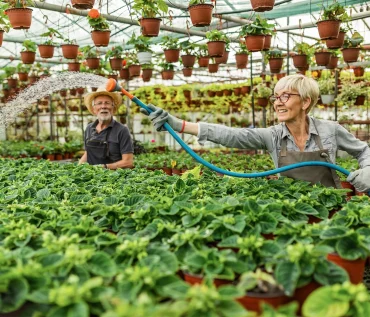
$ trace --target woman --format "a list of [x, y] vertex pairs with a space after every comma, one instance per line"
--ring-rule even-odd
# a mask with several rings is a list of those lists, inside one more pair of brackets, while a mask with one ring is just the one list
[[[304, 161], [319, 161], [335, 163], [337, 150], [344, 150], [357, 159], [361, 168], [349, 174], [347, 180], [353, 184], [358, 191], [370, 191], [370, 150], [367, 144], [357, 139], [337, 122], [312, 118], [308, 114], [319, 98], [319, 89], [316, 81], [302, 75], [290, 75], [279, 80], [274, 89], [274, 94], [270, 98], [280, 124], [271, 127], [251, 129], [247, 128], [232, 128], [215, 124], [186, 122], [170, 115], [162, 109], [149, 105], [153, 111], [149, 116], [158, 131], [163, 130], [162, 126], [166, 121], [176, 132], [187, 133], [198, 136], [198, 142], [202, 145], [208, 140], [229, 147], [249, 149], [264, 149], [270, 153], [276, 167], [280, 167]], [[334, 187], [341, 188], [339, 179], [334, 170], [321, 166], [304, 167], [287, 171], [281, 174], [293, 178]], [[144, 114], [149, 115], [145, 110], [140, 109]]]

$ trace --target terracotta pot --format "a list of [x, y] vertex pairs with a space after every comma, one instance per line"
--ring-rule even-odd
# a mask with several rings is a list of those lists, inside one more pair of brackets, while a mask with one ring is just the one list
[[209, 56], [201, 56], [203, 57], [199, 57], [198, 62], [199, 67], [208, 67], [210, 58]]
[[247, 50], [252, 52], [257, 51], [262, 51], [264, 47], [265, 35], [247, 35], [245, 38]]
[[28, 73], [19, 72], [18, 75], [20, 81], [27, 81], [28, 79]]
[[181, 175], [181, 169], [178, 169], [172, 168], [172, 175]]
[[86, 62], [88, 67], [91, 69], [99, 69], [100, 63], [100, 59], [96, 57], [97, 58], [86, 58]]
[[136, 77], [140, 76], [141, 70], [141, 65], [131, 65], [128, 67], [129, 71], [130, 77]]
[[280, 57], [282, 58], [276, 57], [278, 58], [270, 58], [269, 61], [269, 65], [271, 73], [280, 73], [281, 69], [283, 64], [284, 58]]
[[336, 264], [346, 270], [349, 276], [351, 283], [356, 284], [362, 283], [364, 274], [365, 265], [366, 259], [351, 260], [347, 260], [340, 257], [337, 253], [331, 253], [327, 255], [327, 259], [332, 262]]
[[257, 98], [257, 103], [259, 106], [264, 108], [268, 106], [268, 102], [269, 102], [268, 98]]
[[122, 64], [123, 58], [111, 58], [110, 60], [109, 58], [110, 65], [112, 70], [121, 70], [122, 68]]
[[213, 97], [217, 94], [216, 93], [215, 91], [208, 90], [207, 92], [208, 96], [212, 98]]
[[62, 51], [62, 55], [63, 53], [64, 58], [69, 59], [76, 59], [77, 55], [78, 55], [78, 51], [79, 45], [73, 44], [63, 44], [61, 45]]
[[242, 86], [241, 89], [241, 93], [244, 94], [249, 94], [250, 92], [251, 87], [249, 86]]
[[364, 75], [365, 69], [362, 67], [354, 67], [353, 69], [355, 77], [362, 77]]
[[237, 69], [245, 69], [247, 67], [248, 61], [248, 54], [244, 53], [236, 53], [235, 56], [236, 61], [236, 65]]
[[311, 281], [310, 283], [302, 287], [296, 289], [295, 291], [292, 299], [297, 301], [299, 306], [298, 311], [298, 315], [300, 315], [303, 304], [309, 295], [314, 291], [320, 287], [321, 287], [321, 285], [315, 281]]
[[160, 28], [160, 24], [162, 20], [159, 18], [142, 18], [138, 20], [141, 26], [142, 35], [149, 37], [154, 37], [158, 36]]
[[275, 2], [275, 0], [250, 0], [251, 4], [254, 11], [259, 12], [269, 11], [273, 9]]
[[219, 97], [223, 96], [223, 90], [221, 90], [214, 92], [217, 94], [215, 95]]
[[54, 51], [55, 47], [52, 45], [38, 45], [40, 56], [43, 58], [52, 58], [54, 55]]
[[337, 49], [342, 47], [344, 42], [345, 34], [347, 33], [339, 31], [338, 38], [334, 39], [332, 39], [326, 40], [326, 44], [327, 48], [332, 49]]
[[207, 42], [208, 51], [208, 55], [211, 57], [222, 57], [225, 51], [226, 43], [223, 41], [209, 41], [211, 42]]
[[98, 47], [105, 47], [109, 45], [111, 31], [109, 30], [103, 31], [95, 30], [91, 32], [91, 36], [95, 46]]
[[[202, 276], [198, 275], [194, 275], [183, 271], [184, 279], [186, 282], [192, 285], [199, 284], [201, 284], [204, 278]], [[213, 282], [216, 287], [219, 287], [223, 285], [227, 285], [232, 283], [233, 282], [229, 280], [215, 279], [214, 278]]]
[[355, 62], [357, 61], [359, 56], [360, 50], [360, 48], [343, 48], [342, 51], [343, 58], [346, 63]]
[[193, 5], [188, 8], [189, 13], [193, 26], [198, 27], [209, 26], [211, 22], [212, 18], [212, 11], [214, 7], [212, 4], [196, 4], [198, 5]]
[[77, 94], [77, 89], [73, 88], [69, 90], [70, 95], [72, 96], [76, 96]]
[[230, 89], [223, 89], [223, 95], [226, 96], [231, 96], [232, 94], [232, 90]]
[[319, 34], [321, 40], [336, 39], [338, 38], [339, 34], [341, 21], [339, 20], [324, 20], [316, 23], [317, 25], [318, 30]]
[[326, 66], [327, 69], [335, 69], [337, 66], [339, 58], [333, 55], [332, 55], [330, 59], [330, 61]]
[[184, 77], [190, 77], [192, 76], [193, 68], [189, 67], [185, 67], [187, 68], [183, 68], [182, 70]]
[[346, 181], [341, 181], [341, 183], [342, 187], [346, 189], [350, 189], [352, 191], [347, 193], [347, 196], [350, 197], [355, 195], [355, 190], [354, 186], [350, 183]]
[[356, 101], [355, 101], [354, 105], [364, 105], [365, 100], [365, 96], [363, 95], [358, 96], [356, 97]]
[[55, 160], [55, 154], [47, 154], [46, 157], [47, 160], [51, 160], [51, 161]]
[[234, 94], [235, 96], [239, 96], [241, 93], [241, 87], [237, 87], [233, 89]]
[[143, 69], [142, 74], [143, 81], [146, 82], [150, 81], [151, 77], [152, 77], [153, 69]]
[[41, 78], [37, 76], [29, 76], [29, 79], [28, 77], [30, 84], [32, 84], [36, 82]]
[[330, 63], [330, 61], [332, 54], [329, 52], [315, 52], [315, 56], [316, 64], [319, 66], [325, 66]]
[[71, 0], [72, 6], [77, 9], [81, 9], [85, 10], [88, 9], [92, 9], [94, 5], [95, 1], [96, 0]]
[[165, 70], [161, 72], [162, 79], [165, 80], [172, 80], [174, 77], [174, 71], [172, 70]]
[[275, 294], [247, 292], [245, 296], [236, 299], [243, 307], [249, 311], [253, 311], [259, 314], [262, 312], [262, 303], [266, 303], [275, 308], [277, 308], [289, 302], [289, 298], [282, 292], [276, 293]]
[[4, 31], [2, 30], [0, 30], [0, 48], [2, 46], [3, 38]]
[[160, 168], [168, 175], [172, 175], [172, 168], [164, 167]]
[[307, 55], [301, 54], [297, 54], [292, 57], [294, 66], [297, 68], [304, 68], [308, 66], [307, 57]]
[[8, 87], [11, 88], [16, 88], [18, 83], [18, 80], [14, 78], [9, 78], [7, 79]]
[[80, 71], [80, 67], [81, 63], [77, 62], [71, 62], [73, 63], [68, 63], [68, 70], [71, 71], [79, 72]]
[[65, 97], [67, 96], [67, 91], [65, 90], [60, 90], [59, 92], [60, 96]]
[[32, 21], [32, 12], [33, 10], [29, 8], [11, 8], [11, 9], [4, 10], [8, 16], [10, 24], [11, 24], [12, 28], [17, 29], [29, 29], [31, 25]]
[[263, 51], [268, 51], [270, 49], [271, 45], [272, 35], [265, 35], [264, 45], [263, 47]]
[[287, 75], [285, 74], [287, 73], [278, 73], [280, 74], [276, 74], [277, 79], [279, 80]]
[[219, 64], [209, 64], [208, 67], [209, 73], [215, 73], [217, 72], [219, 68]]
[[182, 62], [184, 67], [193, 67], [195, 63], [196, 59], [196, 56], [194, 55], [183, 55], [181, 56]]
[[81, 95], [84, 94], [85, 89], [82, 87], [80, 87], [75, 90], [77, 90], [77, 94]]
[[168, 63], [172, 63], [177, 62], [179, 61], [180, 53], [180, 49], [166, 49], [168, 50], [164, 50], [164, 52], [165, 58]]
[[191, 97], [191, 90], [184, 90], [183, 93], [185, 97], [186, 98], [190, 99]]
[[127, 68], [122, 68], [119, 72], [120, 74], [120, 78], [126, 80], [126, 81], [129, 80], [130, 76], [129, 69]]
[[229, 55], [229, 51], [227, 51], [225, 50], [223, 55], [221, 56], [223, 57], [216, 57], [215, 59], [215, 63], [220, 64], [226, 64], [228, 60]]
[[28, 51], [24, 51], [20, 53], [21, 55], [21, 59], [24, 64], [33, 64], [35, 61], [36, 53], [34, 52]]

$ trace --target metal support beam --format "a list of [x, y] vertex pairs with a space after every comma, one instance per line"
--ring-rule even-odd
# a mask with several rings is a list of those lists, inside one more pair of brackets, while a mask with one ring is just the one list
[[[36, 57], [35, 62], [45, 63], [56, 64], [65, 64], [65, 62], [57, 61], [53, 60], [39, 59], [38, 60]], [[19, 57], [10, 56], [0, 55], [0, 59], [13, 60], [21, 60], [21, 58]]]

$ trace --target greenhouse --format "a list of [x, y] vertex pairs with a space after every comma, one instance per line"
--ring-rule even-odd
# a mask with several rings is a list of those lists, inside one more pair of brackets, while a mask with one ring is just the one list
[[370, 317], [370, 2], [354, 0], [44, 0], [0, 0], [0, 317]]

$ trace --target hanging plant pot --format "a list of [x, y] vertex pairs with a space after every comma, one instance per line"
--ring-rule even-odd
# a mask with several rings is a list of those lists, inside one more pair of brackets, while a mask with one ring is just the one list
[[77, 89], [73, 88], [69, 90], [70, 95], [72, 96], [76, 96], [77, 94]]
[[337, 66], [339, 58], [333, 55], [332, 54], [329, 62], [326, 66], [327, 69], [335, 69]]
[[247, 292], [245, 296], [237, 298], [237, 300], [243, 307], [249, 311], [257, 312], [259, 315], [262, 311], [262, 303], [266, 303], [275, 308], [277, 308], [287, 303], [289, 299], [282, 291], [274, 293], [261, 293]]
[[29, 8], [13, 8], [5, 10], [6, 14], [8, 15], [9, 21], [13, 29], [29, 29], [31, 25], [32, 19], [32, 12], [33, 10]]
[[3, 38], [4, 31], [2, 30], [0, 30], [0, 48], [2, 46]]
[[349, 276], [351, 283], [356, 284], [362, 283], [363, 279], [364, 272], [366, 259], [348, 260], [341, 258], [338, 254], [334, 253], [330, 253], [327, 255], [327, 259], [332, 262], [336, 264], [346, 270]]
[[79, 72], [80, 71], [80, 67], [81, 63], [77, 62], [70, 62], [72, 63], [68, 63], [68, 70], [71, 71]]
[[86, 88], [80, 87], [75, 90], [77, 90], [77, 94], [82, 95], [84, 93], [85, 89]]
[[267, 51], [270, 50], [271, 45], [272, 35], [265, 35], [264, 45], [263, 47], [263, 51]]
[[241, 92], [243, 95], [251, 93], [250, 92], [251, 87], [249, 86], [242, 86], [241, 88]]
[[325, 95], [321, 94], [321, 100], [323, 104], [329, 105], [333, 104], [335, 97], [335, 95], [333, 94]]
[[152, 53], [150, 52], [138, 52], [137, 55], [138, 60], [140, 64], [150, 64], [152, 60]]
[[127, 68], [122, 68], [119, 72], [120, 74], [120, 78], [125, 80], [128, 81], [130, 77], [129, 69]]
[[21, 52], [21, 59], [24, 64], [33, 64], [35, 61], [36, 54], [35, 52], [27, 51], [23, 51], [25, 52]]
[[71, 0], [72, 6], [77, 9], [82, 9], [84, 10], [88, 9], [92, 9], [95, 3], [95, 0]]
[[[139, 65], [130, 65], [128, 68], [130, 77], [136, 77], [140, 76], [141, 68], [141, 66]], [[121, 64], [122, 66], [122, 63]]]
[[222, 57], [225, 51], [226, 43], [223, 41], [209, 41], [211, 42], [207, 42], [208, 51], [208, 55], [211, 57]]
[[27, 81], [28, 79], [28, 73], [24, 72], [19, 72], [18, 75], [19, 80], [22, 81]]
[[287, 75], [285, 74], [287, 73], [279, 73], [277, 74], [276, 75], [277, 79], [279, 80]]
[[103, 31], [95, 30], [91, 32], [91, 36], [95, 46], [98, 47], [105, 47], [109, 45], [111, 31], [109, 30]]
[[193, 68], [191, 67], [185, 67], [187, 68], [183, 68], [182, 70], [184, 77], [190, 77], [192, 76]]
[[294, 66], [297, 68], [303, 68], [308, 67], [307, 56], [308, 55], [302, 54], [298, 54], [293, 56], [292, 57]]
[[208, 64], [208, 67], [209, 73], [215, 73], [217, 72], [219, 68], [219, 64]]
[[337, 39], [339, 35], [341, 21], [339, 20], [326, 20], [322, 21], [316, 22], [319, 33], [319, 35], [321, 40], [333, 39]]
[[354, 105], [360, 105], [358, 106], [363, 105], [364, 105], [365, 100], [365, 96], [363, 95], [358, 96], [356, 97], [356, 101], [355, 101]]
[[174, 71], [172, 70], [165, 70], [161, 72], [162, 79], [165, 80], [172, 80], [174, 77]]
[[151, 37], [155, 37], [158, 36], [160, 28], [160, 24], [162, 20], [159, 18], [142, 18], [138, 20], [141, 26], [141, 31], [143, 36]]
[[236, 61], [236, 65], [237, 69], [245, 69], [247, 67], [248, 59], [248, 54], [246, 53], [236, 53], [235, 56]]
[[273, 9], [275, 2], [275, 0], [250, 0], [251, 4], [254, 11], [259, 12], [269, 11]]
[[198, 63], [199, 67], [208, 67], [210, 58], [209, 56], [201, 56], [200, 58], [199, 56]]
[[214, 7], [212, 4], [197, 4], [195, 5], [189, 6], [188, 9], [191, 21], [193, 25], [193, 26], [198, 27], [209, 26], [211, 22], [212, 18], [212, 11]]
[[265, 35], [247, 35], [245, 38], [246, 44], [248, 51], [254, 52], [257, 51], [262, 51], [264, 47]]
[[330, 61], [332, 54], [329, 52], [316, 52], [314, 53], [315, 57], [316, 63], [318, 66], [325, 66], [330, 63]]
[[123, 59], [121, 58], [112, 58], [108, 61], [110, 61], [110, 65], [112, 70], [121, 70], [122, 68], [122, 63]]
[[196, 59], [196, 56], [194, 55], [183, 55], [181, 56], [182, 62], [184, 67], [193, 67], [195, 63]]
[[73, 44], [63, 44], [61, 45], [63, 57], [67, 59], [75, 59], [77, 58], [79, 45]]
[[283, 64], [284, 58], [280, 57], [275, 57], [277, 58], [270, 58], [269, 61], [270, 72], [273, 73], [280, 73], [281, 69]]
[[98, 69], [100, 65], [100, 62], [99, 58], [95, 57], [97, 58], [86, 58], [86, 62], [88, 67], [91, 69]]
[[152, 77], [153, 69], [143, 69], [142, 74], [143, 81], [146, 82], [150, 81], [151, 77]]
[[340, 31], [337, 38], [335, 39], [330, 39], [326, 40], [326, 44], [327, 48], [332, 49], [337, 49], [342, 47], [344, 42], [345, 36], [346, 33], [341, 31]]
[[67, 90], [60, 90], [59, 93], [61, 97], [66, 97], [67, 95]]
[[38, 47], [41, 58], [52, 58], [54, 55], [54, 48], [56, 48], [52, 45], [46, 45], [40, 44], [42, 45], [38, 45]]
[[268, 106], [268, 98], [257, 98], [257, 103], [259, 106], [264, 108]]
[[343, 57], [343, 58], [346, 63], [356, 62], [358, 59], [360, 51], [360, 48], [343, 48], [341, 49]]
[[30, 84], [32, 84], [36, 82], [41, 78], [37, 76], [32, 75], [34, 76], [29, 76], [29, 79], [28, 77]]
[[353, 69], [355, 77], [360, 77], [364, 76], [365, 69], [362, 67], [354, 67]]
[[18, 80], [14, 78], [9, 78], [7, 79], [8, 87], [11, 88], [16, 88], [17, 86]]
[[233, 90], [234, 95], [236, 96], [240, 96], [241, 92], [241, 87], [235, 87]]
[[227, 51], [225, 50], [222, 56], [223, 57], [216, 57], [215, 59], [215, 63], [220, 64], [226, 64], [228, 60], [229, 55], [229, 51]]
[[177, 62], [179, 61], [180, 53], [180, 49], [167, 49], [169, 50], [164, 50], [164, 53], [166, 62], [171, 63]]

